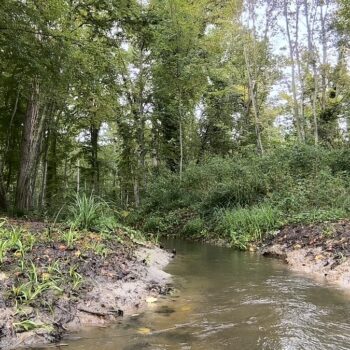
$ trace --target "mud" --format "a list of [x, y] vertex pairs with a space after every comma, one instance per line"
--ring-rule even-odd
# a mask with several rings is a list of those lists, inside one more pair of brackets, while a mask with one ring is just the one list
[[[56, 262], [60, 269], [56, 273], [61, 282], [57, 282], [60, 291], [48, 288], [35, 299], [24, 302], [13, 295], [14, 288], [28, 282], [28, 273], [19, 272], [17, 252], [9, 252], [0, 268], [0, 349], [12, 349], [56, 342], [60, 341], [65, 333], [77, 330], [86, 326], [104, 326], [144, 306], [148, 298], [166, 294], [170, 291], [171, 277], [162, 270], [169, 262], [173, 255], [153, 245], [134, 243], [120, 230], [112, 233], [107, 239], [102, 239], [98, 234], [84, 233], [81, 238], [74, 243], [74, 247], [68, 247], [54, 235], [50, 239], [38, 240], [30, 252], [26, 253], [25, 260], [29, 267], [32, 261], [36, 268], [37, 280], [44, 281], [48, 274], [48, 267]], [[106, 253], [99, 254], [91, 247], [97, 242], [105, 247]], [[45, 227], [35, 222], [36, 234], [42, 235]], [[31, 230], [30, 226], [25, 228]]]
[[304, 225], [289, 226], [282, 229], [275, 236], [264, 243], [260, 250], [261, 254], [282, 259], [295, 271], [308, 274], [318, 279], [346, 289], [350, 289], [350, 222], [345, 220], [334, 223], [326, 223], [302, 226]]

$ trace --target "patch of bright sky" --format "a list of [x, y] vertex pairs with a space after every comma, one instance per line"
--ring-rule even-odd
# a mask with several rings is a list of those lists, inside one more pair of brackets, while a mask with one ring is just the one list
[[[291, 95], [291, 89], [292, 71], [291, 66], [287, 64], [289, 57], [289, 46], [286, 29], [286, 21], [283, 13], [283, 9], [275, 9], [272, 13], [267, 11], [269, 6], [273, 6], [274, 1], [270, 0], [254, 8], [256, 14], [255, 23], [258, 37], [263, 38], [265, 33], [267, 22], [268, 24], [268, 37], [272, 52], [277, 57], [279, 57], [278, 62], [279, 68], [281, 72], [281, 78], [272, 87], [268, 99], [268, 104], [276, 106], [282, 106], [288, 103], [282, 96], [286, 94]], [[322, 44], [320, 36], [320, 28], [315, 26], [320, 24], [320, 7], [310, 6], [310, 14], [317, 17], [317, 21], [310, 24], [314, 33], [313, 38], [314, 46], [318, 53], [319, 57], [322, 57]], [[298, 30], [300, 52], [307, 50], [308, 43], [307, 36], [307, 27], [304, 6], [301, 6], [299, 14], [299, 32]], [[327, 31], [327, 63], [332, 66], [336, 65], [338, 58], [338, 54], [336, 46], [336, 39], [334, 33]], [[279, 127], [285, 131], [292, 128], [293, 121], [290, 115], [280, 115], [276, 120], [275, 125]], [[294, 40], [296, 31], [295, 16], [296, 8], [295, 1], [290, 1], [289, 3], [290, 19], [289, 17], [292, 40]], [[323, 12], [328, 14], [328, 22], [337, 10], [336, 4], [331, 2], [327, 5], [323, 5]], [[243, 22], [251, 29], [253, 29], [253, 23], [251, 15], [247, 9], [242, 16]]]

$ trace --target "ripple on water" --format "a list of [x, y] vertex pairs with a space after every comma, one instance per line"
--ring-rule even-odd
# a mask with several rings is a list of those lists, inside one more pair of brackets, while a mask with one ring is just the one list
[[[134, 318], [126, 318], [120, 325], [87, 335], [93, 339], [83, 339], [70, 343], [66, 350], [177, 350], [288, 350], [350, 350], [350, 306], [349, 299], [336, 290], [289, 271], [280, 261], [264, 259], [253, 254], [244, 254], [226, 249], [179, 241], [172, 241], [168, 248], [176, 248], [178, 256], [169, 267], [168, 272], [173, 275], [178, 293], [158, 302], [143, 313]], [[151, 330], [146, 334], [138, 334], [137, 330], [143, 327]]]

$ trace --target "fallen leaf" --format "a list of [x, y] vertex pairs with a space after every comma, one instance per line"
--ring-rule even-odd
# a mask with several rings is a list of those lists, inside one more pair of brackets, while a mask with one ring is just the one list
[[149, 335], [151, 332], [152, 331], [148, 328], [142, 327], [140, 328], [139, 328], [137, 332], [140, 334], [145, 335]]
[[317, 255], [316, 257], [315, 255], [315, 260], [322, 260], [326, 258], [322, 255]]
[[192, 308], [189, 306], [183, 306], [182, 308], [181, 306], [181, 311], [190, 311]]

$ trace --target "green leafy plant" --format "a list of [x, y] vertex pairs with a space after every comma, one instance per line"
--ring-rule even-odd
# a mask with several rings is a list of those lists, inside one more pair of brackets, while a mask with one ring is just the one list
[[70, 229], [62, 234], [62, 238], [63, 240], [66, 244], [69, 249], [73, 249], [76, 242], [79, 238], [79, 233], [75, 230], [72, 228], [70, 228]]
[[217, 219], [218, 229], [231, 239], [233, 245], [241, 249], [246, 249], [249, 242], [263, 239], [264, 234], [277, 228], [281, 225], [281, 217], [279, 211], [267, 205], [262, 205], [257, 207], [247, 208], [241, 208], [226, 210], [222, 210], [217, 213]]
[[87, 229], [91, 228], [98, 223], [101, 218], [109, 208], [106, 202], [103, 201], [99, 198], [93, 195], [88, 196], [85, 194], [81, 194], [77, 193], [72, 202], [68, 207], [68, 210], [71, 221], [72, 227], [80, 229]]
[[69, 274], [71, 281], [73, 291], [74, 290], [78, 290], [82, 284], [83, 282], [83, 277], [78, 273], [77, 268], [76, 266], [71, 266], [69, 270]]
[[20, 322], [15, 322], [13, 325], [17, 333], [18, 332], [26, 332], [37, 329], [46, 328], [49, 326], [43, 324], [34, 322], [35, 321], [28, 320], [24, 320]]
[[101, 243], [95, 243], [92, 248], [96, 254], [102, 256], [102, 257], [106, 257], [110, 252], [110, 251], [106, 245]]

